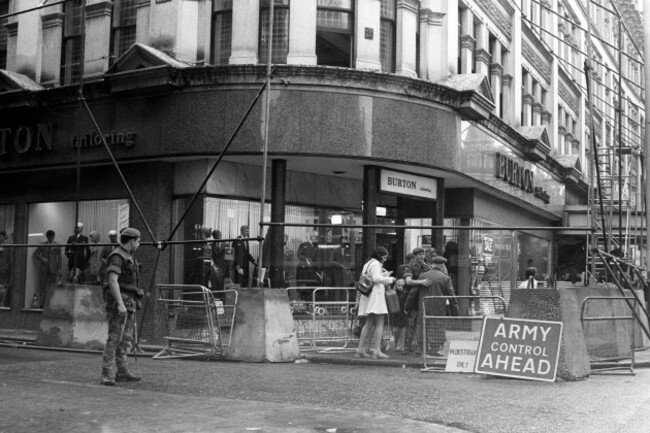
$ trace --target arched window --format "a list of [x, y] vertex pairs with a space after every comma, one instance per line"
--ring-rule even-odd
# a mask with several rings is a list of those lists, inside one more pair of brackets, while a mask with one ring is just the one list
[[232, 0], [213, 0], [213, 7], [212, 32], [212, 63], [218, 65], [227, 65], [231, 54], [232, 34]]
[[136, 0], [116, 0], [114, 4], [112, 31], [112, 47], [111, 51], [115, 58], [119, 57], [135, 43], [136, 39]]
[[[274, 10], [272, 58], [272, 63], [277, 64], [286, 64], [289, 47], [289, 0], [275, 0]], [[260, 63], [267, 63], [269, 33], [270, 28], [269, 23], [270, 0], [261, 0], [260, 9], [259, 51], [258, 56]]]
[[353, 29], [354, 16], [353, 4], [352, 0], [318, 0], [317, 7], [317, 24], [316, 45], [317, 65], [324, 65], [346, 67], [350, 67], [352, 63]]

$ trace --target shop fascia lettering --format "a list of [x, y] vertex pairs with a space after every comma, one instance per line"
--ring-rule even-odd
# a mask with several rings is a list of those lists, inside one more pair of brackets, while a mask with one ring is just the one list
[[386, 169], [382, 169], [380, 176], [379, 189], [384, 192], [421, 197], [435, 200], [437, 197], [437, 179], [431, 178]]
[[45, 150], [52, 151], [52, 134], [55, 124], [51, 123], [47, 124], [40, 124], [29, 126], [20, 126], [16, 128], [0, 128], [0, 157], [7, 156], [11, 151], [21, 155], [31, 152], [41, 152]]
[[547, 204], [550, 204], [550, 196], [543, 188], [534, 186], [534, 176], [533, 172], [506, 155], [497, 152], [496, 157], [496, 171], [495, 176], [503, 180], [516, 187], [521, 189], [525, 192], [534, 194], [535, 197], [539, 198]]
[[[101, 135], [94, 131], [91, 132], [80, 137], [73, 135], [71, 138], [71, 149], [84, 148], [91, 148], [103, 146]], [[136, 137], [136, 132], [116, 133], [112, 132], [104, 135], [104, 139], [109, 146], [114, 145], [121, 145], [127, 147], [132, 147], [135, 145]]]

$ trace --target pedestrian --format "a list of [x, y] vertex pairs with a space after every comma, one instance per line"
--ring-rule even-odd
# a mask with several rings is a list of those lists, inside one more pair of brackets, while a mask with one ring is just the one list
[[[140, 232], [133, 228], [126, 228], [120, 236], [120, 245], [108, 256], [107, 277], [107, 282], [104, 288], [104, 295], [108, 325], [108, 336], [102, 358], [102, 370], [100, 382], [103, 385], [115, 385], [115, 382], [140, 381], [140, 377], [128, 371], [127, 366], [127, 355], [129, 347], [134, 342], [135, 334], [135, 316], [139, 301], [144, 296], [144, 292], [138, 288], [138, 264], [133, 255], [140, 243]], [[112, 365], [117, 363], [117, 373], [114, 380], [111, 375]]]
[[404, 287], [405, 282], [402, 278], [395, 281], [395, 290], [398, 296], [400, 308], [400, 312], [391, 314], [390, 318], [390, 322], [392, 326], [394, 342], [393, 340], [393, 346], [396, 352], [406, 353], [404, 348], [406, 333], [408, 325], [408, 319], [404, 311], [406, 301], [408, 294]]
[[[432, 268], [425, 261], [426, 254], [424, 248], [420, 247], [415, 247], [412, 252], [413, 259], [403, 268], [402, 275], [405, 281], [405, 288], [408, 293], [413, 290], [417, 290], [420, 285], [427, 284], [426, 280], [420, 279], [420, 275]], [[418, 310], [419, 305], [415, 305], [407, 314], [408, 325], [407, 327], [404, 352], [408, 353], [413, 352], [417, 329], [416, 329]]]
[[240, 228], [240, 236], [231, 244], [234, 252], [233, 268], [234, 274], [234, 282], [240, 284], [240, 288], [248, 288], [250, 285], [250, 270], [249, 263], [257, 268], [257, 264], [250, 252], [249, 247], [249, 242], [247, 239], [250, 235], [249, 225], [242, 225]]
[[37, 308], [44, 308], [45, 302], [50, 286], [56, 283], [61, 277], [61, 247], [55, 240], [55, 232], [52, 230], [46, 230], [46, 241], [40, 243], [40, 245], [35, 251], [33, 255], [39, 269], [39, 281], [38, 290], [34, 297], [34, 301], [38, 302]]
[[108, 258], [111, 253], [118, 245], [118, 232], [115, 230], [110, 230], [108, 233], [109, 242], [113, 245], [107, 245], [103, 246], [101, 251], [100, 258], [100, 264], [99, 277], [101, 284], [105, 284], [107, 263], [108, 263]]
[[74, 228], [74, 234], [68, 238], [64, 253], [68, 260], [68, 265], [69, 273], [68, 280], [73, 283], [84, 283], [84, 271], [87, 267], [90, 256], [89, 239], [87, 236], [83, 235], [84, 224], [82, 222], [78, 222]]
[[[369, 275], [373, 283], [373, 288], [369, 296], [361, 296], [359, 303], [358, 316], [366, 316], [366, 321], [361, 332], [359, 343], [355, 356], [361, 358], [369, 357], [374, 359], [381, 358], [389, 358], [386, 354], [381, 351], [381, 343], [384, 329], [384, 325], [388, 312], [385, 297], [385, 285], [394, 283], [395, 278], [391, 276], [392, 271], [387, 271], [382, 267], [388, 257], [388, 252], [386, 248], [380, 246], [375, 249], [366, 263], [363, 268], [362, 273]], [[371, 353], [366, 353], [369, 348]]]

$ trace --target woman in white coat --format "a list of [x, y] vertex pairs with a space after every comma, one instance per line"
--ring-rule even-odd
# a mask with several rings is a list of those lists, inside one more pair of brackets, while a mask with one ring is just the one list
[[[393, 284], [395, 278], [391, 276], [392, 272], [384, 270], [383, 265], [388, 256], [388, 251], [383, 247], [378, 247], [373, 252], [370, 259], [363, 267], [362, 273], [369, 275], [373, 282], [373, 288], [369, 296], [360, 295], [358, 316], [366, 316], [366, 322], [361, 332], [359, 344], [356, 354], [357, 357], [388, 358], [388, 355], [381, 352], [380, 346], [384, 329], [384, 325], [388, 312], [385, 297], [385, 284]], [[372, 345], [368, 354], [367, 351], [372, 341]]]

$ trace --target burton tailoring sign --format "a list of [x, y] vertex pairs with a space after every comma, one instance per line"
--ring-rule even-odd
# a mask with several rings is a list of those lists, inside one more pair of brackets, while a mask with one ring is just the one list
[[379, 190], [383, 192], [432, 199], [437, 199], [437, 179], [389, 170], [381, 169]]
[[496, 153], [495, 176], [527, 193], [531, 193], [536, 197], [542, 200], [546, 204], [550, 204], [550, 195], [541, 187], [534, 185], [534, 177], [533, 172], [522, 164], [501, 153]]
[[522, 319], [515, 319], [496, 317], [485, 317], [476, 361], [475, 372], [492, 375], [553, 382], [556, 377], [558, 358], [563, 324], [559, 322], [541, 321]]

